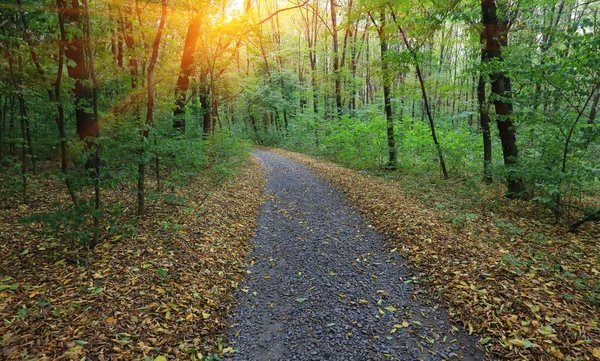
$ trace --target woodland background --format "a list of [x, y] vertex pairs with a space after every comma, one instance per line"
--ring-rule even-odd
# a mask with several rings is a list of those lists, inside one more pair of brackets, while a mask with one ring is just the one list
[[[10, 0], [0, 5], [0, 194], [2, 250], [8, 254], [1, 273], [0, 291], [7, 297], [2, 309], [6, 329], [18, 320], [26, 320], [30, 312], [23, 302], [38, 296], [22, 285], [8, 263], [25, 262], [31, 275], [58, 261], [81, 270], [92, 266], [104, 249], [96, 247], [156, 234], [151, 222], [158, 222], [166, 233], [175, 234], [198, 212], [231, 181], [256, 184], [248, 177], [250, 144], [284, 148], [320, 157], [369, 174], [393, 180], [424, 203], [445, 213], [446, 221], [459, 228], [479, 222], [481, 214], [508, 233], [520, 220], [509, 222], [495, 213], [514, 214], [542, 228], [518, 234], [536, 247], [555, 236], [584, 254], [576, 260], [552, 259], [563, 251], [555, 248], [541, 257], [538, 249], [526, 256], [566, 275], [576, 302], [597, 310], [600, 294], [596, 229], [600, 214], [600, 130], [597, 117], [600, 95], [600, 2], [592, 0], [469, 0], [383, 1], [379, 0], [227, 1]], [[504, 262], [520, 269], [531, 265], [509, 257]], [[256, 209], [259, 195], [250, 192], [248, 207]], [[597, 348], [571, 351], [589, 357]], [[158, 279], [167, 279], [165, 272], [156, 270]], [[530, 349], [531, 344], [506, 345]], [[545, 351], [558, 357], [553, 346]]]

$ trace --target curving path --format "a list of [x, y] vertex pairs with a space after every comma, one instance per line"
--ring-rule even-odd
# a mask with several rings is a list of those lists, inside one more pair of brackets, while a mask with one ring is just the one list
[[238, 296], [239, 301], [225, 339], [238, 352], [229, 356], [229, 360], [267, 361], [272, 360], [404, 360], [483, 360], [485, 355], [477, 348], [477, 340], [449, 322], [445, 310], [434, 302], [424, 300], [427, 296], [413, 288], [411, 275], [402, 258], [387, 248], [382, 239], [349, 205], [342, 194], [303, 165], [284, 156], [267, 151], [257, 150], [253, 153], [261, 162], [267, 175], [267, 199], [259, 216], [257, 233], [252, 245], [254, 249], [248, 260], [250, 273]]

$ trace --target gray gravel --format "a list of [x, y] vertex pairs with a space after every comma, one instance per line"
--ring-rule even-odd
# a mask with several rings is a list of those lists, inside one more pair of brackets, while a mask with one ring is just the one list
[[226, 335], [226, 343], [238, 352], [228, 356], [230, 360], [442, 360], [452, 359], [483, 360], [485, 355], [477, 348], [477, 339], [453, 328], [446, 311], [428, 298], [426, 294], [413, 285], [415, 281], [403, 259], [386, 247], [383, 240], [347, 202], [343, 195], [304, 166], [284, 156], [257, 149], [254, 154], [262, 163], [267, 175], [266, 200], [259, 217], [256, 237], [252, 241], [253, 250], [248, 259], [248, 278], [238, 295], [239, 300]]

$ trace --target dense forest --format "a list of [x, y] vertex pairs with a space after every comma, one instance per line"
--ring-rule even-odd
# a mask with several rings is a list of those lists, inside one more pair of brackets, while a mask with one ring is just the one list
[[[232, 250], [219, 241], [220, 237], [247, 237], [255, 221], [238, 212], [256, 215], [263, 180], [249, 180], [258, 167], [250, 158], [251, 146], [288, 149], [398, 183], [430, 200], [445, 188], [464, 193], [445, 199], [455, 203], [485, 195], [495, 203], [532, 211], [526, 215], [548, 229], [555, 227], [573, 235], [600, 222], [600, 1], [592, 0], [141, 0], [10, 0], [0, 3], [0, 249], [33, 273], [42, 262], [84, 268], [123, 240], [149, 233], [148, 243], [160, 235], [200, 234], [186, 226], [201, 219], [201, 228], [220, 230], [203, 236], [217, 240], [205, 249], [221, 254]], [[6, 330], [32, 312], [11, 296], [18, 289], [17, 275], [0, 269], [0, 294], [7, 298], [0, 309]], [[597, 286], [598, 258], [585, 271], [586, 305], [597, 311], [600, 282]], [[467, 226], [480, 217], [471, 209], [448, 219], [454, 225]], [[572, 351], [572, 355], [600, 358], [600, 348]], [[571, 351], [546, 346], [544, 353], [561, 359]], [[168, 281], [167, 266], [156, 266], [155, 280]], [[159, 247], [155, 257], [178, 257]], [[36, 299], [37, 291], [28, 288], [22, 299]], [[209, 205], [224, 208], [206, 219]], [[93, 297], [105, 289], [92, 285], [87, 289]], [[222, 354], [223, 345], [213, 339], [209, 343], [216, 349]], [[134, 258], [140, 255], [123, 247], [122, 254]], [[592, 250], [598, 243], [597, 234], [587, 243]], [[247, 199], [230, 198], [241, 189]], [[230, 219], [227, 204], [237, 205]], [[234, 263], [244, 256], [231, 253]], [[84, 349], [85, 344], [61, 346]], [[95, 281], [106, 276], [94, 271]], [[200, 313], [206, 320], [214, 311]], [[10, 345], [9, 335], [0, 344]]]
[[[0, 154], [6, 186], [2, 189], [26, 204], [33, 189], [28, 188], [30, 176], [49, 171], [63, 180], [73, 204], [97, 218], [103, 202], [100, 190], [125, 182], [136, 182], [137, 213], [143, 215], [148, 181], [167, 184], [185, 178], [187, 170], [212, 162], [207, 144], [230, 148], [241, 139], [318, 154], [362, 170], [384, 168], [416, 173], [437, 173], [444, 178], [481, 177], [487, 182], [505, 182], [508, 197], [531, 198], [556, 214], [557, 219], [575, 211], [590, 220], [599, 218], [593, 199], [598, 193], [598, 130], [596, 116], [600, 97], [598, 4], [594, 1], [517, 1], [343, 2], [307, 1], [299, 3], [259, 2], [232, 3], [192, 2], [9, 2], [2, 6], [2, 49], [3, 69], [0, 105]], [[78, 194], [88, 188], [95, 190], [95, 200]]]

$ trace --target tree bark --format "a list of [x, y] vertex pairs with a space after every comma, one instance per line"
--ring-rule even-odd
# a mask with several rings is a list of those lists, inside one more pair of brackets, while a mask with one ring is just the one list
[[341, 87], [340, 69], [339, 68], [338, 33], [336, 7], [334, 0], [330, 0], [331, 19], [332, 25], [332, 49], [334, 57], [333, 58], [333, 67], [335, 86], [335, 95], [336, 109], [335, 116], [337, 119], [341, 118], [342, 112]]
[[490, 173], [490, 166], [492, 159], [492, 148], [490, 128], [489, 124], [490, 122], [487, 105], [485, 101], [485, 79], [483, 75], [480, 75], [478, 81], [477, 92], [479, 115], [480, 124], [482, 132], [483, 144], [483, 152], [484, 158], [483, 167], [484, 181], [489, 184], [492, 183], [492, 177]]
[[186, 120], [185, 117], [185, 112], [187, 93], [189, 86], [191, 73], [194, 67], [194, 54], [199, 34], [202, 17], [202, 13], [196, 13], [192, 18], [188, 26], [181, 63], [180, 72], [177, 81], [175, 91], [175, 105], [173, 127], [183, 133], [185, 133]]
[[147, 94], [148, 98], [147, 103], [147, 107], [145, 123], [142, 132], [142, 150], [138, 167], [138, 198], [137, 211], [138, 215], [143, 215], [145, 212], [145, 172], [146, 162], [145, 158], [146, 146], [148, 142], [149, 133], [150, 129], [153, 124], [154, 98], [154, 83], [153, 79], [162, 35], [166, 20], [167, 14], [167, 0], [162, 0], [161, 13], [161, 17], [152, 47], [152, 54], [148, 65], [147, 76]]
[[[508, 169], [507, 184], [508, 191], [506, 196], [510, 198], [521, 198], [525, 196], [524, 191], [524, 184], [521, 178], [515, 174], [515, 167], [518, 163], [518, 151], [516, 143], [516, 133], [511, 117], [513, 110], [513, 105], [511, 101], [511, 85], [510, 78], [500, 71], [497, 71], [489, 74], [492, 85], [492, 91], [494, 94], [494, 103], [496, 115], [496, 121], [502, 146], [504, 163]], [[508, 21], [504, 20], [500, 22], [497, 15], [497, 8], [495, 0], [482, 0], [481, 6], [482, 12], [482, 20], [484, 27], [484, 32], [483, 36], [485, 40], [484, 58], [487, 63], [494, 60], [502, 61], [501, 51], [501, 47], [507, 45], [508, 25]]]
[[416, 51], [411, 45], [404, 30], [400, 25], [394, 12], [392, 10], [392, 16], [401, 35], [405, 46], [412, 56], [423, 99], [423, 104], [424, 112], [427, 116], [429, 123], [432, 139], [437, 152], [438, 158], [444, 179], [448, 179], [449, 178], [441, 145], [437, 138], [435, 125], [429, 104], [428, 96], [426, 90], [423, 75], [419, 63]]
[[9, 50], [6, 50], [6, 55], [8, 62], [9, 76], [15, 91], [17, 95], [17, 99], [19, 104], [19, 114], [21, 137], [21, 170], [22, 192], [22, 200], [23, 204], [28, 204], [28, 175], [26, 159], [29, 146], [26, 133], [27, 109], [26, 110], [25, 100], [21, 91], [21, 87], [15, 76], [14, 63], [14, 59]]
[[[95, 138], [99, 136], [99, 131], [98, 120], [91, 109], [93, 100], [93, 90], [89, 83], [91, 83], [90, 70], [85, 58], [86, 46], [85, 34], [81, 20], [83, 9], [80, 5], [78, 0], [71, 0], [71, 6], [66, 5], [65, 0], [57, 0], [57, 5], [59, 9], [59, 15], [64, 25], [69, 24], [78, 28], [75, 34], [61, 34], [62, 38], [67, 39], [64, 45], [65, 53], [66, 58], [71, 61], [67, 65], [68, 76], [75, 80], [73, 91], [75, 106], [76, 127], [79, 138], [86, 143], [88, 150], [91, 145], [91, 138]], [[65, 31], [64, 26], [61, 31]]]
[[[397, 169], [397, 157], [395, 145], [394, 123], [393, 118], [391, 100], [391, 75], [389, 75], [387, 54], [388, 48], [387, 36], [385, 33], [386, 19], [385, 12], [381, 11], [380, 14], [380, 23], [378, 27], [378, 34], [380, 41], [380, 51], [382, 66], [383, 87], [384, 99], [384, 110], [386, 118], [387, 141], [388, 149], [388, 163], [386, 166], [387, 169], [393, 170]], [[374, 25], [377, 26], [376, 21], [372, 18]]]

